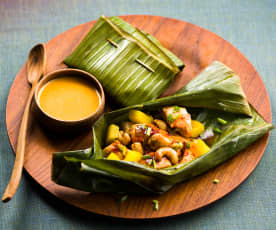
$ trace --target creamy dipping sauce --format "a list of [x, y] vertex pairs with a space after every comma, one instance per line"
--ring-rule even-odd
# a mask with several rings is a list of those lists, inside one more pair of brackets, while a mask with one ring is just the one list
[[80, 77], [68, 76], [64, 76], [52, 80], [43, 86], [39, 92], [38, 98], [39, 104], [43, 111], [49, 115], [55, 118], [60, 120], [71, 121], [83, 119], [94, 113], [100, 105], [100, 96], [98, 92], [94, 86], [92, 82], [87, 79]]

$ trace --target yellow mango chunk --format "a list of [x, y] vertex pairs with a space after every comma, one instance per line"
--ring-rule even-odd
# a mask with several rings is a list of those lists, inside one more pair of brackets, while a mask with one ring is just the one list
[[129, 150], [126, 155], [124, 159], [126, 161], [139, 162], [141, 160], [142, 154], [142, 153], [136, 151], [130, 150]]
[[194, 140], [190, 143], [190, 147], [192, 152], [196, 158], [201, 156], [210, 151], [210, 150], [209, 146], [202, 140], [200, 139], [196, 139]]
[[111, 152], [108, 156], [107, 159], [112, 160], [120, 160], [119, 156], [115, 153]]
[[119, 138], [119, 126], [115, 125], [116, 124], [113, 124], [109, 125], [109, 126], [107, 130], [106, 140], [106, 144], [108, 145], [115, 141], [115, 140]]
[[191, 121], [192, 126], [191, 137], [195, 138], [199, 136], [204, 130], [205, 129], [203, 124], [201, 122], [194, 120]]
[[153, 121], [153, 117], [145, 113], [138, 110], [130, 110], [129, 113], [129, 120], [135, 123], [141, 124], [152, 123]]

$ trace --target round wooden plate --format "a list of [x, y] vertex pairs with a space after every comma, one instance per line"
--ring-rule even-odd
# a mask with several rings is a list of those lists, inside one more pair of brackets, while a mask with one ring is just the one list
[[[68, 203], [85, 210], [92, 212], [109, 216], [125, 218], [154, 218], [170, 216], [189, 212], [207, 205], [219, 199], [230, 192], [243, 182], [256, 167], [263, 154], [269, 138], [269, 133], [248, 148], [223, 164], [208, 172], [189, 181], [180, 184], [164, 194], [159, 196], [146, 196], [130, 195], [126, 201], [121, 204], [110, 194], [92, 194], [57, 185], [50, 180], [52, 152], [81, 149], [90, 146], [92, 141], [91, 133], [85, 133], [80, 136], [72, 138], [59, 138], [44, 131], [39, 125], [32, 116], [28, 132], [27, 143], [24, 166], [30, 175], [42, 186], [52, 194]], [[183, 21], [157, 16], [135, 15], [121, 17], [133, 25], [156, 36], [164, 46], [170, 49], [184, 61], [186, 67], [179, 75], [171, 86], [163, 95], [168, 95], [180, 88], [194, 77], [214, 60], [222, 61], [240, 75], [243, 88], [250, 102], [267, 121], [271, 123], [271, 109], [268, 95], [260, 76], [246, 58], [235, 48], [225, 40], [213, 33], [197, 26]], [[24, 65], [17, 75], [11, 88], [6, 107], [6, 122], [9, 138], [14, 151], [16, 148], [18, 132], [24, 107], [30, 88], [27, 82], [26, 65]], [[48, 60], [48, 72], [62, 67], [61, 63], [73, 50], [80, 42], [96, 21], [92, 21], [75, 27], [57, 36], [46, 44]], [[152, 199], [159, 199], [160, 207], [159, 211], [153, 211]], [[221, 181], [217, 184], [211, 182], [216, 178]]]

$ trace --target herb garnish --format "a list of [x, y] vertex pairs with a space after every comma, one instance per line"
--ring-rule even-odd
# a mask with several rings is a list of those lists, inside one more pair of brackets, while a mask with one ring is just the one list
[[167, 119], [169, 123], [170, 122], [171, 123], [175, 120], [181, 117], [183, 115], [179, 114], [176, 114], [178, 115], [174, 116], [171, 114], [169, 114]]
[[172, 114], [169, 114], [167, 120], [169, 120], [167, 121], [171, 123], [175, 120], [174, 119]]
[[120, 144], [117, 145], [117, 146], [120, 151], [121, 151], [123, 156], [125, 156], [127, 151], [127, 149], [124, 145]]
[[214, 179], [213, 182], [214, 184], [218, 184], [219, 182], [219, 180], [218, 179]]
[[152, 156], [147, 154], [148, 155], [143, 155], [142, 158], [144, 160], [153, 158], [152, 157]]
[[147, 163], [149, 166], [153, 163], [153, 159], [149, 159], [147, 162]]
[[120, 199], [120, 203], [122, 203], [127, 200], [128, 196], [129, 195], [125, 195]]
[[180, 107], [178, 106], [174, 106], [174, 112], [176, 112], [180, 111]]
[[159, 209], [159, 201], [157, 200], [152, 200], [152, 203], [155, 205], [153, 207], [154, 211], [158, 211]]
[[156, 168], [156, 162], [153, 158], [152, 164], [153, 162], [153, 168]]
[[150, 127], [148, 127], [146, 131], [146, 136], [150, 136], [151, 134], [151, 132], [152, 128]]
[[186, 141], [185, 147], [188, 149], [190, 149], [190, 145], [191, 145], [189, 141], [187, 143]]
[[227, 124], [227, 121], [223, 119], [218, 117], [217, 120], [220, 124], [225, 125]]
[[178, 150], [178, 149], [182, 149], [183, 147], [183, 143], [181, 142], [177, 142], [172, 145], [173, 149]]
[[218, 128], [214, 128], [213, 131], [220, 134], [222, 133], [222, 130]]

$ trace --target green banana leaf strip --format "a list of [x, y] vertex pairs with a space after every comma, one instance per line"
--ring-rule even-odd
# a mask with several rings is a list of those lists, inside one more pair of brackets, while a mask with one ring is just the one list
[[175, 55], [170, 51], [162, 46], [162, 44], [153, 36], [149, 34], [134, 27], [120, 18], [115, 16], [114, 17], [110, 17], [109, 20], [111, 21], [123, 30], [130, 34], [136, 38], [140, 41], [146, 46], [150, 49], [152, 50], [152, 52], [161, 58], [165, 61], [170, 63], [178, 67], [180, 71], [185, 67], [184, 63]]
[[[108, 95], [113, 100], [120, 106], [128, 106], [155, 99], [170, 85], [179, 70], [172, 60], [165, 55], [154, 43], [148, 40], [146, 36], [137, 30], [136, 37], [127, 32], [102, 15], [76, 49], [64, 61], [68, 66], [84, 70], [92, 74], [100, 81]], [[144, 41], [141, 41], [136, 38], [138, 35]]]
[[[259, 114], [248, 104], [241, 88], [239, 78], [229, 68], [218, 62], [215, 62], [202, 72], [175, 95], [138, 105], [135, 105], [111, 112], [104, 115], [97, 121], [93, 127], [93, 148], [88, 150], [89, 154], [82, 151], [59, 153], [54, 154], [53, 159], [52, 180], [59, 184], [87, 191], [96, 192], [129, 192], [162, 193], [168, 190], [176, 184], [203, 173], [234, 156], [273, 128], [273, 125], [265, 122]], [[122, 121], [128, 120], [128, 112], [132, 109], [138, 109], [152, 114], [160, 112], [160, 108], [169, 105], [179, 105], [187, 107], [193, 118], [204, 123], [206, 129], [213, 129], [216, 127], [221, 127], [222, 133], [217, 135], [208, 153], [186, 164], [180, 164], [166, 169], [158, 170], [133, 162], [110, 160], [104, 158], [103, 151], [107, 128], [112, 123], [118, 124]], [[217, 120], [218, 117], [226, 121], [226, 125], [220, 126]], [[200, 94], [207, 97], [205, 104], [204, 97], [200, 97]], [[71, 174], [75, 174], [75, 178], [73, 180]], [[240, 111], [239, 111], [232, 105], [236, 105]], [[194, 100], [192, 106], [190, 100]], [[85, 174], [85, 179], [77, 177], [83, 177]], [[232, 100], [229, 95], [233, 96]], [[222, 89], [226, 87], [224, 91]]]
[[147, 38], [153, 42], [169, 57], [170, 57], [170, 58], [179, 69], [182, 70], [185, 66], [185, 64], [174, 54], [169, 50], [163, 47], [162, 45], [157, 38], [156, 38], [150, 34], [144, 31], [142, 31], [147, 37]]

